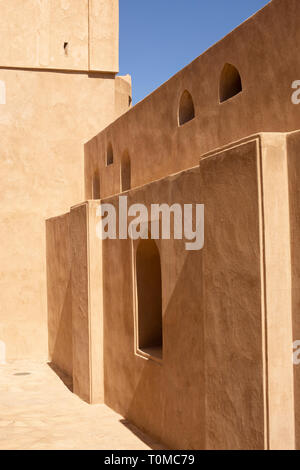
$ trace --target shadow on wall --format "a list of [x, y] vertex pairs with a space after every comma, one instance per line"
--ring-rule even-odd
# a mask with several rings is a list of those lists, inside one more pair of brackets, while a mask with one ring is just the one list
[[143, 352], [148, 353], [162, 359], [163, 344], [162, 331], [162, 295], [161, 272], [161, 264], [159, 251], [154, 240], [149, 239], [147, 240], [141, 240], [138, 245], [136, 255], [137, 312], [138, 334], [138, 349]]
[[93, 177], [92, 194], [92, 196], [93, 200], [97, 200], [100, 199], [100, 180], [98, 171], [96, 171]]
[[[257, 142], [251, 142], [202, 161], [200, 169], [189, 170], [182, 176], [149, 185], [146, 192], [138, 192], [132, 197], [139, 202], [147, 197], [148, 202], [160, 196], [160, 202], [173, 201], [172, 195], [182, 194], [183, 201], [200, 201], [206, 205], [205, 246], [202, 251], [188, 252], [184, 249], [182, 240], [158, 240], [158, 245], [161, 259], [163, 304], [163, 361], [147, 360], [134, 354], [134, 336], [136, 332], [134, 318], [133, 253], [130, 241], [109, 240], [104, 243], [105, 298], [104, 302], [105, 402], [141, 429], [172, 448], [191, 449], [264, 449], [263, 357], [262, 350], [261, 292], [257, 176]], [[114, 292], [119, 292], [120, 296], [114, 300]]]
[[130, 157], [128, 151], [125, 151], [121, 160], [121, 191], [123, 192], [131, 189], [131, 162]]
[[0, 105], [5, 105], [6, 103], [6, 86], [4, 81], [0, 80]]
[[[121, 192], [127, 191], [132, 188], [132, 180], [136, 186], [135, 178], [136, 171], [139, 167], [140, 163], [135, 153], [131, 148], [129, 155], [128, 148], [128, 137], [126, 134], [125, 147], [121, 150], [120, 167], [120, 176], [114, 173], [112, 168], [113, 179], [110, 172], [108, 180], [116, 179], [120, 177], [120, 188], [107, 191], [105, 183], [101, 189], [102, 193], [100, 196], [99, 167], [99, 157], [97, 147], [93, 147], [95, 139], [91, 140], [88, 145], [91, 160], [87, 164], [91, 166], [88, 170], [87, 187], [92, 188], [92, 199], [98, 199], [116, 194], [121, 190]], [[216, 79], [219, 93], [215, 98], [214, 106], [219, 106], [223, 103], [240, 94], [243, 90], [242, 79], [239, 71], [233, 64], [225, 63], [221, 72]], [[175, 119], [177, 119], [177, 128], [183, 127], [187, 124], [202, 118], [195, 105], [194, 97], [186, 88], [182, 93], [178, 101]], [[106, 147], [105, 160], [105, 169], [118, 162], [118, 155], [114, 155], [114, 150], [111, 140]], [[192, 161], [187, 165], [180, 166], [174, 169], [172, 160], [171, 166], [164, 175], [155, 176], [155, 179], [159, 179], [169, 173], [171, 174], [190, 167], [196, 166], [196, 161]], [[147, 165], [147, 169], [144, 173], [144, 181], [138, 183], [138, 187], [153, 181], [153, 176], [150, 169], [155, 167], [155, 165]], [[145, 131], [147, 136], [150, 142], [157, 129], [153, 128], [153, 135], [150, 134], [151, 128], [147, 127]], [[119, 124], [113, 123], [109, 126], [113, 130], [122, 122], [117, 120]], [[201, 153], [200, 148], [194, 152], [198, 159]], [[106, 131], [102, 131], [97, 137], [104, 136]], [[119, 166], [115, 165], [116, 171], [119, 171]], [[115, 140], [120, 140], [119, 133]], [[189, 148], [193, 143], [190, 139]], [[153, 147], [158, 143], [153, 141]], [[138, 112], [133, 108], [132, 113]], [[130, 114], [131, 118], [136, 114]], [[124, 138], [120, 132], [122, 140]], [[191, 133], [190, 138], [194, 138]], [[93, 153], [95, 158], [91, 158]], [[143, 150], [140, 155], [144, 154]], [[86, 194], [87, 199], [90, 197]], [[143, 146], [142, 142], [139, 143]]]

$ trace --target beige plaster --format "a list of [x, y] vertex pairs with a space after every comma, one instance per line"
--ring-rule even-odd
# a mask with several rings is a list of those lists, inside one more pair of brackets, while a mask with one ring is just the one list
[[63, 216], [48, 220], [46, 226], [46, 247], [47, 269], [47, 282], [48, 330], [48, 338], [49, 358], [52, 363], [56, 365], [59, 369], [72, 378], [73, 374], [72, 318], [72, 258], [70, 234], [70, 213]]
[[[76, 280], [83, 279], [86, 287], [90, 270], [87, 259], [98, 259], [102, 266], [102, 282], [93, 284], [94, 295], [104, 302], [92, 309], [103, 320], [103, 352], [95, 355], [96, 369], [104, 368], [103, 386], [105, 403], [171, 448], [207, 449], [293, 449], [299, 446], [299, 413], [298, 372], [292, 363], [292, 347], [299, 331], [297, 319], [297, 254], [298, 214], [297, 167], [299, 116], [298, 109], [292, 102], [292, 85], [299, 70], [293, 51], [300, 39], [299, 30], [300, 5], [298, 1], [273, 0], [263, 9], [85, 144], [85, 198], [93, 198], [95, 180], [99, 182], [100, 204], [111, 202], [117, 210], [119, 193], [123, 191], [124, 155], [129, 163], [130, 175], [127, 185], [128, 204], [143, 203], [149, 208], [151, 203], [203, 203], [205, 207], [205, 245], [200, 252], [186, 252], [183, 240], [157, 241], [161, 264], [163, 327], [163, 347], [160, 359], [137, 349], [138, 322], [135, 260], [138, 243], [127, 240], [105, 240], [100, 248], [94, 241], [95, 234], [87, 229], [86, 215], [90, 202], [76, 208], [86, 221], [81, 231], [82, 240], [75, 251], [78, 257]], [[121, 79], [116, 88], [115, 103], [127, 103], [126, 79]], [[87, 304], [83, 314], [72, 312], [81, 322], [94, 317], [89, 310], [91, 303], [85, 286], [82, 296]], [[227, 100], [222, 99], [231, 94], [229, 70], [235, 73], [235, 91], [239, 88], [237, 73], [241, 76], [242, 91]], [[220, 95], [222, 70], [226, 70], [226, 93]], [[79, 374], [81, 387], [91, 383], [93, 373], [89, 377]], [[89, 337], [83, 353], [93, 350], [93, 340]], [[81, 225], [78, 220], [74, 229], [75, 240]], [[281, 39], [276, 49], [272, 46], [279, 35]], [[72, 337], [82, 336], [85, 327]], [[79, 257], [81, 246], [85, 260]], [[184, 109], [179, 110], [185, 96]]]
[[[118, 0], [62, 1], [31, 1], [23, 19], [21, 1], [0, 2], [0, 36], [9, 41], [9, 48], [0, 51], [0, 82], [2, 86], [0, 113], [1, 168], [0, 177], [2, 195], [0, 235], [1, 293], [0, 339], [8, 357], [46, 357], [48, 332], [50, 360], [58, 374], [64, 372], [76, 395], [90, 403], [104, 403], [171, 449], [299, 449], [300, 429], [299, 371], [292, 363], [292, 342], [300, 339], [298, 315], [299, 252], [298, 245], [299, 222], [299, 109], [292, 101], [292, 85], [300, 71], [295, 52], [300, 41], [300, 1], [272, 0], [273, 1], [131, 109], [131, 77], [118, 77]], [[99, 240], [96, 235], [98, 205], [109, 202], [117, 208], [119, 194], [125, 189], [129, 204], [205, 204], [205, 243], [202, 250], [190, 252], [185, 249], [185, 240], [157, 240], [161, 266], [162, 310], [162, 349], [159, 357], [137, 348], [138, 309], [136, 279], [136, 256], [138, 245], [130, 240]], [[235, 74], [233, 91], [230, 86], [230, 74]], [[45, 300], [48, 298], [48, 331]], [[226, 87], [219, 81], [225, 75]]]
[[118, 43], [119, 37], [118, 0], [27, 0], [24, 6], [24, 0], [0, 0], [0, 42], [6, 46], [0, 49], [0, 66], [9, 67], [74, 70], [118, 73]]
[[[184, 203], [203, 202], [207, 205], [206, 227], [206, 246], [202, 251], [192, 253], [185, 250], [183, 241], [156, 241], [161, 254], [163, 299], [163, 360], [161, 364], [135, 355], [134, 340], [133, 260], [130, 240], [107, 240], [103, 242], [104, 302], [104, 370], [105, 403], [173, 448], [264, 448], [263, 352], [262, 345], [259, 231], [257, 169], [257, 148], [255, 142], [204, 160], [201, 166], [129, 192], [129, 203]], [[117, 197], [103, 200], [117, 205]]]
[[48, 365], [37, 362], [27, 361], [14, 361], [4, 366], [0, 365], [0, 385], [1, 389], [0, 404], [0, 450], [125, 450], [129, 453], [132, 450], [161, 450], [166, 448], [152, 439], [105, 405], [90, 406], [81, 400], [69, 390], [65, 383], [68, 384], [66, 377], [61, 374], [59, 378]]
[[73, 327], [72, 331], [73, 353], [73, 376], [74, 392], [90, 403], [100, 403], [104, 401], [103, 364], [103, 316], [102, 269], [101, 242], [96, 236], [96, 202], [91, 202], [72, 208], [71, 213], [72, 278], [72, 309]]
[[[136, 349], [134, 267], [135, 251], [130, 240], [105, 240], [101, 250], [103, 261], [104, 370], [104, 399], [107, 404], [146, 431], [172, 448], [239, 449], [295, 449], [295, 432], [294, 381], [292, 359], [293, 332], [292, 327], [290, 235], [287, 151], [286, 143], [294, 134], [263, 134], [254, 136], [205, 155], [200, 159], [200, 168], [191, 169], [127, 192], [128, 204], [143, 203], [148, 207], [152, 203], [205, 203], [205, 246], [201, 252], [187, 253], [182, 241], [156, 241], [161, 255], [163, 299], [163, 360], [158, 362], [141, 356]], [[118, 208], [118, 196], [102, 199], [101, 203], [111, 202]], [[94, 258], [100, 253], [97, 247]], [[98, 354], [99, 365], [103, 361]], [[94, 232], [88, 235], [93, 240]]]
[[[300, 140], [300, 133], [296, 132], [287, 136], [287, 150], [288, 166], [289, 188], [290, 214], [291, 249], [291, 272], [292, 292], [291, 290], [292, 300], [293, 328], [293, 341], [300, 341], [300, 326], [299, 315], [300, 301], [299, 292], [300, 294], [299, 257], [299, 228], [300, 216], [299, 212], [300, 204], [299, 182], [300, 172], [299, 162]], [[296, 448], [300, 450], [300, 370], [299, 365], [294, 364], [294, 389], [295, 411], [296, 444]]]
[[[0, 340], [6, 343], [7, 358], [47, 358], [47, 315], [45, 219], [67, 212], [69, 207], [84, 200], [84, 169], [83, 144], [101, 128], [105, 127], [129, 107], [130, 84], [127, 88], [127, 106], [116, 98], [123, 77], [115, 78], [115, 73], [89, 73], [87, 56], [88, 46], [88, 1], [26, 1], [12, 0], [8, 2], [0, 0], [0, 41], [8, 45], [0, 49], [0, 83], [2, 83], [1, 102], [4, 101], [4, 89], [6, 93], [5, 104], [0, 104], [0, 140], [1, 160], [0, 183], [3, 195], [0, 213], [0, 263], [1, 267], [0, 290]], [[108, 28], [110, 18], [114, 29], [117, 16], [109, 16], [110, 0], [105, 8], [106, 16], [103, 20]], [[63, 53], [63, 30], [70, 44], [68, 58]], [[37, 39], [43, 43], [43, 47], [37, 47]], [[98, 14], [97, 19], [99, 27], [101, 19]], [[60, 357], [66, 367], [67, 361]], [[98, 39], [97, 47], [102, 46]], [[118, 48], [115, 41], [113, 47]]]
[[[97, 167], [100, 173], [102, 193], [100, 197], [107, 197], [120, 191], [119, 167], [123, 152], [128, 151], [131, 157], [132, 187], [138, 187], [166, 176], [197, 165], [201, 156], [222, 146], [259, 132], [286, 132], [300, 129], [299, 107], [293, 104], [291, 99], [293, 91], [292, 84], [300, 75], [299, 62], [295, 57], [295, 52], [300, 46], [300, 30], [299, 26], [300, 4], [299, 0], [273, 0], [263, 9], [213, 46], [139, 103], [92, 139], [85, 147], [86, 166], [91, 176]], [[220, 78], [225, 63], [233, 64], [241, 74], [243, 92], [220, 104], [219, 94]], [[195, 118], [178, 128], [178, 108], [180, 99], [184, 90], [188, 90], [194, 100]], [[114, 167], [105, 167], [105, 153], [109, 141], [113, 144], [115, 163]], [[97, 144], [97, 154], [92, 150]], [[90, 198], [87, 188], [85, 198]], [[86, 188], [91, 185], [86, 180]]]

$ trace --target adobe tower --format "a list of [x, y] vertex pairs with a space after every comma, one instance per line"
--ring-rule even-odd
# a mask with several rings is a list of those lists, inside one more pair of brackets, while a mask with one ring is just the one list
[[[300, 62], [296, 52], [300, 47], [300, 0], [272, 0], [262, 9], [85, 144], [85, 198], [81, 204], [47, 221], [48, 308], [50, 359], [72, 378], [74, 392], [90, 403], [103, 402], [169, 448], [192, 449], [300, 449], [300, 366], [292, 362], [294, 348], [300, 337], [299, 307], [300, 303], [300, 191], [300, 109], [299, 94]], [[204, 247], [200, 251], [188, 252], [182, 239], [137, 240], [120, 236], [98, 240], [95, 228], [101, 221], [99, 208], [114, 207], [117, 221], [124, 221], [120, 205], [120, 194], [129, 207], [142, 204], [147, 210], [146, 222], [151, 223], [150, 210], [153, 204], [171, 207], [202, 203], [205, 207]]]

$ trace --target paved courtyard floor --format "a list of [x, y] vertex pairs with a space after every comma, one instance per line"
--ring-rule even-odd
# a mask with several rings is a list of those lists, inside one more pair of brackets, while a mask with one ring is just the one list
[[131, 450], [163, 449], [160, 445], [154, 442], [125, 420], [119, 415], [104, 405], [88, 405], [71, 392], [49, 365], [24, 361], [17, 361], [4, 365], [0, 365], [0, 449], [24, 449], [29, 450], [52, 449], [87, 449]]

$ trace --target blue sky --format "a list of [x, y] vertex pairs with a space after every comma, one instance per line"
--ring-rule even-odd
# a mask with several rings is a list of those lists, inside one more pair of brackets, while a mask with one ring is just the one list
[[120, 0], [120, 74], [131, 74], [133, 82], [133, 103], [138, 102], [216, 42], [257, 11], [267, 4], [270, 0]]

